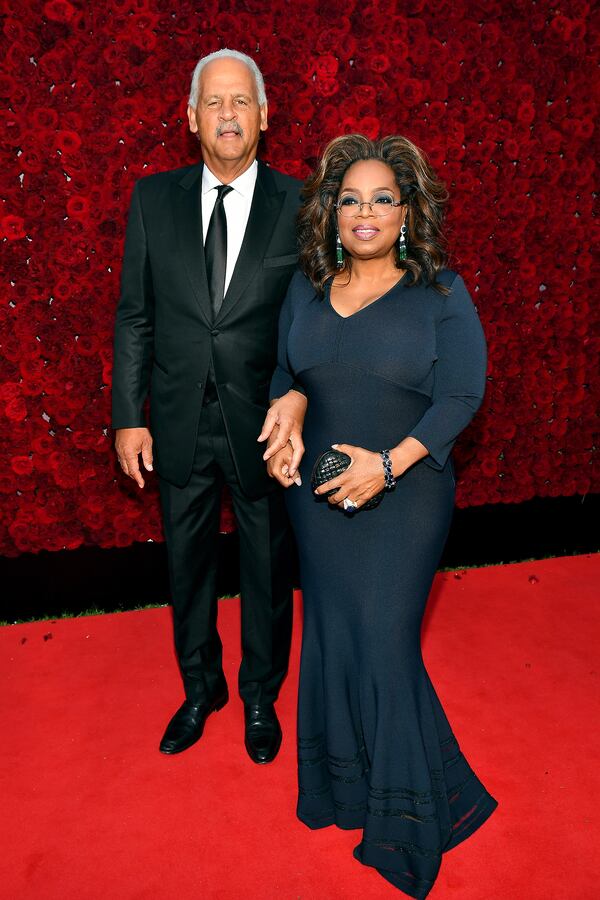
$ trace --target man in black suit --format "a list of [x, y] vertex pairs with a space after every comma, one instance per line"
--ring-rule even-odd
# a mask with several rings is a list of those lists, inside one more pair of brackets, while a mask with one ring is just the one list
[[[144, 487], [138, 456], [148, 471], [156, 464], [168, 553], [176, 649], [187, 697], [168, 725], [159, 749], [168, 754], [183, 751], [200, 738], [207, 716], [227, 703], [228, 691], [222, 668], [222, 645], [217, 631], [216, 564], [220, 501], [223, 483], [229, 486], [239, 531], [243, 658], [239, 674], [239, 690], [245, 706], [245, 745], [253, 761], [266, 764], [278, 754], [282, 732], [273, 705], [287, 669], [291, 632], [290, 534], [280, 488], [268, 477], [257, 438], [267, 411], [269, 382], [275, 367], [278, 313], [297, 260], [295, 218], [299, 206], [301, 183], [255, 160], [260, 134], [267, 129], [267, 106], [262, 77], [253, 59], [226, 49], [201, 59], [194, 72], [188, 110], [190, 130], [200, 139], [203, 163], [142, 178], [134, 187], [126, 235], [121, 294], [116, 323], [113, 384], [113, 423], [117, 455], [124, 472]], [[146, 426], [143, 403], [150, 392], [150, 431]], [[303, 411], [304, 398], [292, 389], [290, 396]]]

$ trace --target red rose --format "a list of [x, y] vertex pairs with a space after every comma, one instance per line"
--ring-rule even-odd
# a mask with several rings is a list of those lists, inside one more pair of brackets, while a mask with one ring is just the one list
[[457, 82], [459, 80], [461, 73], [461, 67], [459, 63], [456, 59], [449, 59], [447, 64], [445, 68], [444, 76], [447, 82], [450, 84]]
[[65, 0], [49, 0], [49, 2], [45, 3], [43, 8], [45, 16], [49, 19], [58, 22], [69, 23], [76, 19], [79, 15], [77, 9], [70, 3]]
[[370, 57], [370, 67], [374, 72], [379, 74], [387, 71], [390, 67], [390, 60], [388, 56], [384, 54], [372, 54]]
[[358, 132], [373, 140], [377, 139], [380, 135], [380, 120], [374, 116], [362, 117], [358, 122]]
[[415, 107], [420, 103], [423, 95], [421, 82], [409, 77], [400, 86], [400, 95], [404, 103], [410, 107]]
[[326, 79], [335, 77], [338, 71], [339, 65], [338, 61], [332, 54], [325, 54], [317, 58], [315, 69], [317, 77]]
[[323, 77], [318, 79], [315, 84], [315, 86], [319, 94], [323, 96], [331, 96], [335, 94], [339, 91], [339, 82], [334, 78]]
[[21, 421], [27, 417], [27, 407], [25, 401], [21, 396], [8, 401], [5, 406], [4, 410], [6, 417], [12, 421]]
[[55, 144], [62, 154], [69, 154], [76, 153], [81, 146], [81, 138], [75, 131], [57, 131], [55, 139]]
[[554, 34], [566, 42], [570, 41], [573, 27], [572, 21], [566, 16], [559, 14], [551, 18], [550, 27]]
[[19, 240], [26, 237], [25, 224], [24, 219], [18, 216], [12, 215], [8, 215], [0, 218], [0, 237], [5, 237], [9, 240]]
[[13, 456], [10, 461], [11, 467], [16, 474], [20, 476], [23, 475], [30, 475], [33, 470], [33, 462], [31, 457], [27, 456]]

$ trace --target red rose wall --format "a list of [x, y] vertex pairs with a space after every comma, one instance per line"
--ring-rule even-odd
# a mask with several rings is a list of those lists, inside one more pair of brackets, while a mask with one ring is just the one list
[[448, 0], [289, 2], [183, 2], [155, 0], [88, 2], [2, 0], [0, 54], [5, 63], [0, 78], [2, 147], [0, 229], [5, 280], [0, 310], [1, 554], [75, 547], [83, 543], [111, 546], [162, 538], [155, 485], [141, 493], [116, 470], [110, 428], [111, 343], [126, 215], [133, 182], [143, 175], [196, 161], [199, 149], [186, 130], [186, 97], [192, 68], [199, 57], [224, 45], [252, 53], [266, 76], [271, 122], [261, 156], [284, 172], [306, 177], [328, 139], [342, 133], [361, 132], [374, 137], [400, 132], [424, 148], [452, 193], [448, 219], [453, 266], [463, 274], [480, 312], [490, 347], [488, 392], [482, 411], [460, 442], [458, 503], [463, 506], [598, 491], [600, 475], [592, 466], [595, 399], [598, 395], [598, 270], [592, 260], [598, 78], [599, 7], [587, 2], [464, 2]]

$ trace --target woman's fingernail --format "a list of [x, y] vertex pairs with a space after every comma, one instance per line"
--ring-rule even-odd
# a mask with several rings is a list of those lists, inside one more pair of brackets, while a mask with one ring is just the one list
[[302, 480], [300, 476], [297, 476], [294, 480], [296, 485], [299, 486], [303, 485], [302, 484]]
[[334, 449], [337, 449], [339, 445], [337, 444], [333, 444], [330, 446]]

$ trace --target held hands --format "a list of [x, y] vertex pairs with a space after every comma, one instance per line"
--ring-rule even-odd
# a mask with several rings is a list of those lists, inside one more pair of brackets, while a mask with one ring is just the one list
[[[269, 456], [267, 463], [267, 470], [269, 477], [274, 478], [285, 488], [290, 487], [293, 483], [299, 486], [303, 483], [297, 470], [293, 476], [291, 473], [293, 454], [291, 443], [289, 441], [282, 449], [274, 451], [273, 455]], [[279, 426], [275, 426], [268, 440], [268, 452], [271, 447], [279, 443]]]
[[[283, 466], [287, 466], [286, 478], [289, 474], [285, 487], [293, 482], [300, 462], [304, 453], [304, 445], [302, 439], [302, 431], [307, 404], [307, 398], [299, 392], [292, 389], [282, 397], [274, 401], [267, 414], [260, 434], [257, 439], [260, 442], [268, 439], [267, 449], [262, 457], [268, 464], [267, 468], [271, 477], [275, 477], [283, 484], [279, 476]], [[273, 459], [278, 454], [277, 463], [273, 465], [269, 464]]]
[[323, 484], [315, 490], [315, 495], [322, 495], [335, 488], [336, 492], [328, 497], [328, 502], [341, 507], [346, 498], [352, 501], [359, 508], [374, 496], [382, 491], [385, 485], [384, 472], [380, 454], [366, 449], [344, 444], [335, 444], [331, 447], [350, 456], [352, 461], [347, 469], [339, 476]]
[[149, 430], [144, 427], [116, 429], [115, 447], [119, 462], [124, 473], [134, 480], [141, 489], [146, 485], [141, 473], [138, 458], [141, 453], [144, 468], [148, 471], [153, 471], [153, 459], [152, 448], [153, 440]]

